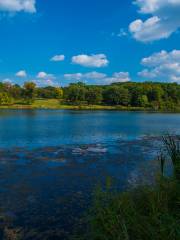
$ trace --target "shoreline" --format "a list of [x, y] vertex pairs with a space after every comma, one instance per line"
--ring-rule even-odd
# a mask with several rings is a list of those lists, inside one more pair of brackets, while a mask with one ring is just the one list
[[118, 111], [137, 112], [158, 113], [180, 113], [180, 110], [156, 110], [149, 108], [131, 107], [112, 106], [94, 105], [89, 106], [83, 105], [76, 106], [70, 105], [62, 105], [58, 107], [56, 106], [42, 106], [24, 105], [14, 105], [10, 106], [0, 106], [0, 110], [72, 110], [81, 111], [85, 110], [94, 111], [102, 110], [107, 111]]
[[27, 104], [20, 102], [15, 102], [14, 104], [8, 105], [0, 105], [0, 109], [4, 109], [21, 110], [78, 110], [76, 111], [85, 110], [89, 110], [93, 111], [100, 110], [105, 110], [109, 111], [113, 110], [115, 111], [142, 112], [146, 112], [165, 113], [180, 113], [180, 107], [177, 107], [177, 109], [168, 110], [166, 109], [162, 109], [158, 110], [148, 107], [135, 107], [129, 106], [127, 107], [119, 105], [115, 106], [103, 105], [89, 105], [83, 104], [71, 105], [61, 103], [60, 100], [56, 99], [37, 99], [31, 104]]

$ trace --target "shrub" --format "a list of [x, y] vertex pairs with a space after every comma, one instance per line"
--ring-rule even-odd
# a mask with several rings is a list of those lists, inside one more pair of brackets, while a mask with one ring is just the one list
[[8, 93], [4, 92], [0, 92], [0, 105], [9, 105], [13, 103], [13, 98], [8, 95]]

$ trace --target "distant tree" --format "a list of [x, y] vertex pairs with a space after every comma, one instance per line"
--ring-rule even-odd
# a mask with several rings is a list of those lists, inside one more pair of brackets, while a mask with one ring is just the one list
[[91, 87], [87, 89], [86, 96], [85, 96], [86, 98], [86, 102], [87, 100], [88, 104], [99, 104], [101, 103], [103, 98], [102, 95], [102, 89], [98, 87]]
[[3, 89], [4, 91], [9, 93], [11, 91], [13, 84], [12, 86], [11, 82], [6, 82], [4, 83], [3, 84]]
[[36, 84], [32, 82], [26, 82], [25, 84], [24, 82], [23, 91], [24, 89], [23, 94], [24, 99], [28, 102], [26, 103], [31, 103], [33, 102], [35, 98], [35, 94]]
[[76, 84], [71, 84], [67, 87], [64, 90], [64, 97], [67, 101], [68, 100], [73, 103], [73, 102], [76, 103], [81, 102], [86, 100], [86, 96], [87, 90], [86, 85], [80, 82]]
[[10, 97], [8, 93], [4, 92], [0, 92], [0, 105], [9, 105], [13, 103], [13, 98], [11, 96]]
[[55, 87], [54, 89], [55, 93], [55, 98], [60, 99], [64, 98], [63, 97], [63, 89], [59, 87]]
[[164, 92], [162, 88], [160, 87], [162, 86], [155, 85], [153, 86], [151, 86], [153, 87], [149, 90], [147, 95], [150, 102], [157, 101], [157, 102], [161, 102], [162, 98], [164, 94]]
[[63, 89], [59, 87], [47, 86], [48, 87], [38, 88], [36, 89], [37, 97], [40, 98], [44, 98], [51, 99], [55, 98], [60, 99], [63, 97]]
[[176, 103], [179, 103], [180, 101], [180, 85], [179, 85], [175, 83], [171, 84], [167, 84], [162, 86], [164, 88], [165, 92], [164, 97], [166, 101], [172, 101]]
[[131, 102], [131, 106], [135, 107], [140, 106], [140, 99], [141, 97], [144, 93], [143, 87], [141, 85], [135, 84], [130, 87]]
[[146, 95], [142, 95], [140, 96], [139, 96], [137, 100], [138, 106], [143, 107], [147, 107], [149, 103], [148, 98]]
[[128, 105], [130, 101], [130, 97], [128, 89], [125, 88], [120, 86], [114, 86], [116, 85], [112, 86], [111, 86], [104, 90], [103, 95], [104, 102], [111, 105], [119, 105], [128, 106]]
[[117, 105], [139, 107], [150, 107], [153, 109], [157, 110], [161, 109], [166, 110], [166, 109], [171, 110], [180, 109], [180, 84], [174, 83], [162, 83], [146, 82], [140, 83], [134, 82], [118, 83], [114, 83], [110, 85], [103, 86], [95, 85], [87, 85], [81, 82], [77, 83], [70, 84], [69, 86], [61, 88], [62, 87], [52, 87], [54, 86], [40, 87], [36, 88], [36, 85], [32, 82], [28, 82], [21, 86], [16, 84], [0, 82], [0, 99], [1, 97], [0, 104], [9, 104], [13, 101], [24, 99], [28, 103], [32, 103], [35, 98], [36, 97], [44, 99], [60, 99], [64, 98], [66, 102], [78, 104], [86, 103], [91, 104], [99, 104], [104, 103], [110, 105]]
[[19, 85], [15, 84], [14, 86], [13, 84], [9, 92], [11, 96], [15, 99], [21, 99], [22, 97], [22, 89]]

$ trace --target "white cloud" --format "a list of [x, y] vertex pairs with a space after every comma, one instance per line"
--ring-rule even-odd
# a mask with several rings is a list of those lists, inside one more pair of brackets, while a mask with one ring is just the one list
[[30, 81], [34, 82], [38, 87], [55, 86], [53, 87], [58, 86], [59, 86], [59, 83], [55, 81], [54, 81], [51, 79], [35, 79]]
[[115, 73], [114, 73], [112, 77], [108, 77], [104, 79], [104, 82], [108, 84], [122, 82], [126, 82], [131, 81], [131, 79], [129, 73], [130, 72], [117, 72]]
[[80, 65], [86, 67], [95, 67], [99, 68], [102, 67], [106, 67], [109, 63], [109, 62], [105, 54], [88, 55], [83, 54], [81, 55], [73, 56], [72, 59], [72, 63]]
[[144, 21], [140, 19], [138, 19], [132, 22], [129, 26], [129, 30], [132, 34], [135, 39], [142, 42], [150, 42], [156, 40], [167, 38], [180, 27], [180, 0], [136, 0], [135, 3], [139, 8], [139, 12], [142, 14], [149, 14], [152, 16], [151, 17]]
[[67, 80], [72, 81], [76, 81], [74, 82], [81, 81], [86, 82], [90, 84], [101, 84], [99, 85], [109, 84], [117, 82], [126, 82], [131, 80], [128, 72], [119, 72], [115, 73], [111, 76], [107, 76], [106, 74], [97, 72], [90, 72], [88, 73], [80, 73], [68, 74], [64, 74], [64, 78]]
[[148, 79], [152, 79], [156, 81], [165, 81], [176, 82], [180, 82], [180, 50], [174, 50], [170, 52], [164, 51], [164, 50], [158, 53], [155, 53], [149, 57], [145, 58], [142, 59], [141, 64], [147, 68], [140, 72], [139, 71], [138, 75], [144, 78]]
[[36, 82], [36, 85], [41, 87], [50, 86], [57, 86], [60, 84], [56, 81], [56, 77], [52, 74], [49, 74], [43, 71], [42, 71], [38, 73], [36, 77], [36, 79], [32, 80], [35, 84]]
[[106, 77], [107, 75], [103, 73], [94, 72], [91, 72], [87, 73], [83, 73], [85, 74], [81, 73], [68, 74], [64, 74], [64, 78], [68, 80], [75, 80], [79, 81], [91, 79], [95, 80], [98, 79], [102, 79]]
[[167, 65], [167, 63], [178, 62], [180, 61], [180, 50], [174, 50], [168, 53], [167, 51], [162, 50], [161, 52], [157, 53], [155, 53], [149, 57], [145, 58], [143, 58], [141, 62], [143, 66], [151, 67], [159, 65], [166, 63]]
[[39, 72], [36, 77], [40, 79], [54, 79], [55, 78], [53, 74], [49, 74], [45, 72], [41, 71], [43, 72]]
[[102, 79], [106, 77], [107, 75], [105, 73], [93, 72], [88, 72], [90, 73], [86, 73], [85, 76], [87, 79]]
[[50, 60], [50, 61], [57, 62], [64, 61], [65, 60], [65, 56], [63, 55], [57, 55], [53, 56]]
[[2, 80], [3, 83], [12, 84], [13, 84], [13, 82], [10, 78], [6, 78]]
[[179, 0], [136, 0], [134, 3], [140, 7], [140, 12], [146, 14], [155, 13], [159, 11], [164, 8], [167, 8], [167, 4], [170, 7], [175, 7], [179, 6], [180, 2]]
[[31, 13], [35, 13], [36, 11], [36, 0], [0, 0], [0, 11], [9, 12], [18, 12], [22, 11]]
[[83, 77], [83, 74], [81, 73], [74, 73], [72, 74], [64, 74], [64, 78], [68, 80], [74, 80], [81, 81]]
[[17, 77], [21, 77], [22, 78], [27, 77], [27, 74], [25, 70], [21, 70], [17, 72], [16, 75]]

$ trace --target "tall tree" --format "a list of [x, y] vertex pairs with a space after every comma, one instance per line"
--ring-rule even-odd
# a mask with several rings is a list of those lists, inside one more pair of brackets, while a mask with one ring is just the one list
[[130, 101], [130, 97], [128, 89], [125, 88], [121, 86], [117, 86], [116, 85], [108, 87], [104, 90], [103, 94], [103, 98], [105, 103], [112, 105], [119, 105], [128, 106], [128, 105]]
[[99, 104], [101, 103], [103, 98], [102, 95], [102, 89], [98, 87], [96, 87], [92, 86], [94, 87], [90, 87], [87, 89], [86, 96], [86, 100], [88, 103], [89, 104]]
[[36, 84], [32, 82], [26, 82], [25, 84], [24, 82], [23, 91], [24, 89], [23, 93], [24, 99], [28, 102], [26, 103], [31, 103], [33, 102], [35, 98], [35, 94]]

